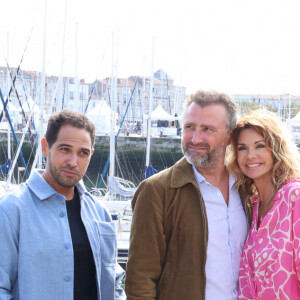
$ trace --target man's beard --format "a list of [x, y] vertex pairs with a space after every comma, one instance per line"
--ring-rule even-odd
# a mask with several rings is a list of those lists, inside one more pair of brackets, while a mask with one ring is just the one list
[[205, 154], [201, 154], [188, 148], [188, 146], [193, 144], [190, 142], [186, 144], [186, 148], [185, 149], [182, 143], [181, 144], [182, 151], [186, 159], [189, 163], [193, 165], [197, 168], [205, 168], [203, 169], [210, 168], [216, 166], [219, 161], [219, 160], [223, 155], [225, 151], [224, 146], [224, 145], [219, 146], [219, 147], [211, 151], [210, 150], [210, 146], [206, 143], [201, 143], [193, 146], [205, 147], [207, 148], [207, 152]]
[[[62, 174], [61, 170], [57, 168], [53, 165], [49, 155], [48, 159], [49, 161], [49, 168], [50, 172], [57, 183], [59, 183], [61, 186], [66, 187], [68, 188], [73, 187], [79, 182], [82, 177], [82, 176], [77, 177], [77, 179], [65, 178]], [[69, 170], [77, 173], [75, 170], [70, 167], [65, 167], [62, 169], [67, 169]]]

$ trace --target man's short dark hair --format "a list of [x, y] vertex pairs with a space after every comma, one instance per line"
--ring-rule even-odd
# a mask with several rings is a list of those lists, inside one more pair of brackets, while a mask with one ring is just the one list
[[74, 111], [66, 110], [62, 110], [52, 115], [49, 119], [45, 136], [46, 139], [50, 148], [56, 142], [58, 133], [62, 126], [69, 125], [80, 129], [84, 129], [90, 134], [92, 146], [93, 146], [95, 138], [95, 127], [91, 120], [88, 119], [84, 114]]

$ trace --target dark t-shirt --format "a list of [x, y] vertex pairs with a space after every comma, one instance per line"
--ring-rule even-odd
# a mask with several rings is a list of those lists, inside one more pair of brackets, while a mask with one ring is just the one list
[[74, 195], [73, 199], [66, 201], [67, 212], [71, 234], [73, 246], [74, 256], [74, 300], [97, 300], [97, 292], [96, 275], [95, 264], [92, 251], [90, 245], [87, 234], [80, 215], [80, 201], [77, 189], [75, 187]]

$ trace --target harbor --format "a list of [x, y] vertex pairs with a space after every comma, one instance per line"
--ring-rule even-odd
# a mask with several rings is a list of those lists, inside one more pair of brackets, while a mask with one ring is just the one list
[[[123, 174], [125, 178], [137, 184], [144, 178], [145, 168], [146, 144], [146, 137], [139, 135], [130, 136], [124, 135], [120, 135], [117, 142], [116, 153], [118, 164], [116, 170], [116, 176]], [[180, 137], [158, 137], [151, 137], [151, 151], [150, 160], [155, 168], [160, 171], [172, 165], [182, 157], [181, 144]], [[103, 170], [110, 151], [110, 137], [106, 135], [97, 135], [95, 141], [94, 148], [95, 150], [93, 155], [86, 175], [84, 179], [86, 185], [91, 188], [96, 186], [99, 181], [99, 178]], [[25, 160], [27, 163], [30, 171], [34, 155], [32, 153], [32, 144], [27, 134], [22, 148]], [[0, 134], [0, 166], [5, 163], [7, 156], [7, 133], [3, 131]], [[19, 166], [22, 170], [18, 177], [21, 182], [27, 180], [20, 162]], [[15, 176], [17, 182], [19, 169], [15, 169]], [[21, 132], [16, 132], [18, 139], [21, 139]]]

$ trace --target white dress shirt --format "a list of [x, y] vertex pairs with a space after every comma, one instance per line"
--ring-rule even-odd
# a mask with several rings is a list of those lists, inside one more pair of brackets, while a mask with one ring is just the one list
[[206, 268], [206, 300], [236, 300], [238, 297], [238, 277], [243, 246], [247, 235], [247, 223], [246, 216], [240, 198], [238, 191], [233, 187], [235, 180], [231, 173], [229, 176], [229, 200], [228, 207], [220, 190], [208, 183], [193, 165], [193, 170], [205, 203], [208, 222], [208, 242]]

